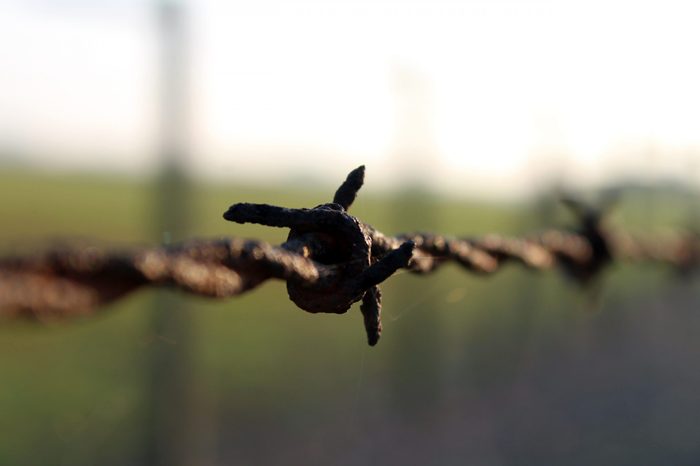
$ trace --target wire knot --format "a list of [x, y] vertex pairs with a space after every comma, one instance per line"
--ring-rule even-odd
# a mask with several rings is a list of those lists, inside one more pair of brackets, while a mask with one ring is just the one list
[[287, 240], [282, 247], [331, 268], [333, 272], [313, 283], [303, 281], [287, 280], [287, 288], [290, 299], [300, 308], [313, 313], [345, 313], [355, 302], [359, 301], [367, 290], [361, 279], [371, 265], [371, 239], [360, 221], [347, 213], [341, 205], [332, 203], [316, 206], [310, 213], [323, 213], [324, 221], [314, 225], [301, 225], [291, 228]]
[[588, 284], [613, 262], [612, 242], [609, 234], [603, 226], [603, 221], [613, 205], [616, 198], [606, 199], [597, 206], [588, 205], [581, 201], [566, 197], [561, 200], [572, 212], [577, 218], [579, 226], [574, 232], [578, 239], [582, 240], [580, 248], [568, 247], [569, 251], [579, 251], [578, 257], [570, 255], [561, 255], [559, 259], [562, 266], [569, 275], [583, 285]]
[[336, 192], [332, 203], [320, 205], [311, 209], [292, 209], [262, 204], [239, 203], [231, 206], [224, 215], [224, 219], [240, 223], [255, 223], [270, 226], [291, 228], [287, 240], [281, 247], [324, 266], [322, 275], [315, 282], [287, 279], [287, 288], [290, 299], [300, 308], [312, 313], [346, 313], [355, 302], [362, 300], [361, 308], [370, 345], [377, 344], [381, 331], [381, 294], [377, 286], [399, 269], [407, 266], [412, 257], [414, 246], [413, 241], [406, 241], [398, 247], [379, 257], [372, 253], [372, 229], [347, 212], [364, 181], [364, 165], [351, 172]]

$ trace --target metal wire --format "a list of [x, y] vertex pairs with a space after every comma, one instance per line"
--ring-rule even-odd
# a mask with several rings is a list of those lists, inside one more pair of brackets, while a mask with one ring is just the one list
[[262, 241], [236, 238], [198, 239], [175, 245], [125, 251], [106, 250], [94, 247], [64, 247], [33, 256], [0, 258], [0, 316], [7, 318], [27, 317], [40, 320], [52, 320], [91, 313], [135, 290], [147, 286], [174, 287], [190, 293], [217, 298], [232, 297], [254, 288], [269, 279], [286, 280], [290, 300], [307, 312], [344, 313], [359, 300], [369, 345], [376, 344], [381, 334], [381, 292], [377, 286], [401, 268], [421, 275], [432, 272], [450, 261], [473, 273], [493, 274], [511, 261], [533, 270], [557, 269], [584, 285], [589, 283], [615, 260], [664, 262], [685, 275], [700, 265], [700, 239], [687, 231], [668, 238], [635, 238], [628, 234], [608, 231], [602, 227], [603, 212], [570, 200], [565, 201], [579, 216], [579, 227], [571, 230], [550, 230], [528, 237], [510, 237], [491, 235], [478, 238], [457, 238], [431, 233], [419, 233], [387, 236], [347, 213], [364, 181], [364, 166], [352, 171], [337, 191], [332, 202], [309, 209], [291, 209], [263, 204], [238, 203], [233, 205], [223, 214], [226, 220], [241, 223], [253, 223], [291, 229], [287, 241], [276, 247]]

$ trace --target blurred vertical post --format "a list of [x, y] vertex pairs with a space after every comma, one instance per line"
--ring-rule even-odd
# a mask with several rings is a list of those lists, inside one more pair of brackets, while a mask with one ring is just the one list
[[696, 153], [692, 148], [689, 152], [687, 159], [688, 191], [688, 207], [689, 211], [688, 216], [688, 227], [693, 232], [700, 234], [700, 204], [698, 184], [700, 181], [699, 173], [700, 175], [700, 159]]
[[[395, 82], [397, 99], [396, 152], [396, 169], [402, 178], [401, 187], [391, 205], [393, 227], [400, 231], [409, 231], [419, 225], [431, 230], [439, 230], [438, 204], [431, 193], [426, 177], [432, 170], [436, 160], [432, 113], [433, 109], [430, 83], [425, 76], [412, 70], [398, 68], [395, 73]], [[406, 282], [398, 294], [392, 294], [392, 305], [398, 313], [409, 312], [400, 322], [400, 331], [393, 331], [392, 335], [398, 335], [392, 349], [392, 397], [395, 401], [396, 417], [402, 420], [419, 418], [423, 422], [431, 422], [429, 414], [433, 409], [440, 396], [440, 339], [438, 299], [424, 300], [425, 292]], [[406, 277], [407, 281], [418, 277]]]
[[[149, 333], [150, 348], [148, 364], [147, 413], [147, 441], [145, 455], [145, 464], [175, 466], [193, 463], [192, 453], [193, 447], [190, 375], [192, 371], [192, 348], [191, 320], [180, 297], [167, 292], [159, 292], [155, 298]], [[160, 44], [159, 145], [161, 168], [156, 185], [153, 219], [158, 237], [165, 243], [186, 238], [190, 213], [188, 206], [188, 183], [183, 169], [188, 150], [185, 11], [182, 2], [175, 0], [159, 0], [156, 5], [158, 36]]]
[[[507, 320], [503, 324], [505, 328], [504, 332], [502, 353], [510, 355], [509, 362], [502, 363], [502, 369], [505, 373], [504, 379], [509, 376], [517, 380], [518, 376], [527, 372], [528, 368], [523, 365], [528, 358], [532, 342], [537, 336], [538, 324], [545, 317], [543, 312], [544, 298], [546, 286], [541, 276], [530, 274], [523, 274], [518, 280], [516, 287], [517, 292], [513, 293], [514, 299]], [[517, 234], [529, 231], [539, 231], [551, 226], [555, 218], [557, 193], [561, 185], [560, 181], [550, 181], [545, 184], [546, 188], [534, 199], [531, 209], [526, 209], [524, 216], [516, 217], [516, 224]]]

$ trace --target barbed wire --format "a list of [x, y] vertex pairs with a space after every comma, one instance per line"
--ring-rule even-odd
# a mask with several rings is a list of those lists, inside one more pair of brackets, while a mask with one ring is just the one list
[[308, 209], [293, 209], [263, 204], [239, 203], [232, 205], [223, 215], [224, 219], [238, 223], [252, 223], [290, 229], [287, 241], [276, 247], [260, 240], [235, 238], [197, 239], [174, 245], [119, 251], [95, 247], [61, 247], [41, 254], [0, 258], [0, 316], [7, 318], [27, 317], [40, 320], [53, 320], [89, 314], [137, 289], [147, 286], [170, 287], [198, 295], [219, 298], [233, 297], [252, 289], [269, 279], [285, 280], [290, 299], [300, 308], [311, 313], [344, 313], [359, 300], [369, 345], [376, 345], [381, 335], [381, 293], [378, 285], [400, 269], [419, 274], [431, 273], [446, 263], [456, 263], [467, 271], [483, 275], [495, 273], [508, 263], [518, 263], [532, 270], [548, 270], [556, 268], [582, 285], [589, 284], [614, 261], [648, 261], [668, 264], [680, 273], [687, 274], [700, 266], [700, 238], [693, 232], [680, 232], [665, 238], [642, 238], [604, 228], [603, 219], [607, 209], [590, 207], [571, 199], [563, 201], [578, 215], [578, 228], [548, 230], [532, 236], [512, 237], [497, 235], [458, 238], [431, 233], [417, 233], [388, 236], [347, 213], [364, 181], [364, 165], [351, 172], [334, 195], [333, 202]]

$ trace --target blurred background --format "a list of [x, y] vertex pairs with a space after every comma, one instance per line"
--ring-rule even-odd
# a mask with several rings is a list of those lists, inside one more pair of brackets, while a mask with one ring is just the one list
[[[119, 246], [167, 243], [185, 238], [230, 235], [283, 242], [286, 231], [225, 223], [221, 215], [231, 203], [244, 201], [303, 207], [327, 202], [349, 170], [365, 163], [368, 179], [351, 213], [387, 233], [423, 230], [459, 235], [520, 234], [574, 222], [556, 203], [557, 193], [566, 190], [592, 197], [612, 190], [623, 194], [609, 224], [636, 233], [698, 227], [700, 167], [700, 62], [696, 61], [700, 7], [685, 1], [422, 1], [328, 1], [0, 0], [0, 253], [28, 253], [64, 237]], [[0, 465], [426, 464], [525, 465], [556, 464], [695, 464], [700, 453], [698, 410], [700, 406], [698, 284], [663, 267], [618, 265], [604, 275], [600, 295], [593, 296], [556, 274], [533, 274], [515, 266], [486, 280], [449, 267], [427, 277], [398, 274], [383, 286], [385, 330], [379, 346], [367, 348], [358, 308], [342, 316], [305, 314], [288, 301], [284, 283], [270, 282], [237, 299], [220, 302], [164, 291], [141, 291], [117, 303], [96, 319], [45, 326], [2, 323], [0, 342]]]

